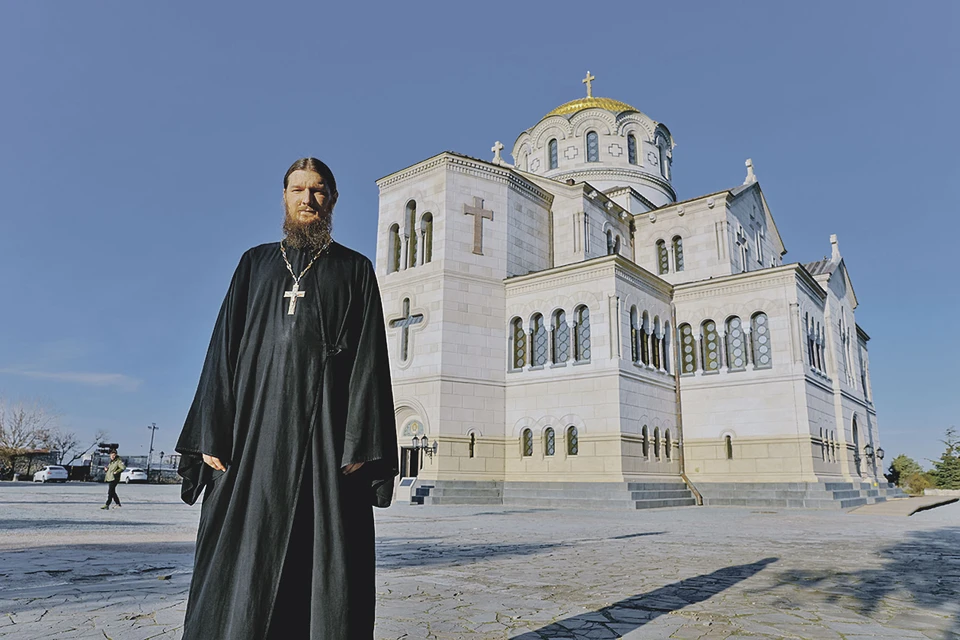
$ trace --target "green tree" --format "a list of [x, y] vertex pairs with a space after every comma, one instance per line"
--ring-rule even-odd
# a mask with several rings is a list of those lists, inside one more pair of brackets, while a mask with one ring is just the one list
[[901, 487], [905, 486], [906, 479], [912, 475], [922, 473], [922, 468], [916, 461], [904, 454], [899, 454], [890, 464], [889, 472], [885, 475], [888, 481]]
[[947, 446], [939, 461], [933, 461], [937, 487], [941, 489], [960, 489], [960, 442], [957, 438], [957, 431], [953, 426], [945, 431], [945, 438], [942, 442]]

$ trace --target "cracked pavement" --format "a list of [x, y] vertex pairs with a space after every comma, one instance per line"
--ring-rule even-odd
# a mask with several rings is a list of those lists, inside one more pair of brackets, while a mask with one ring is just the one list
[[[378, 568], [377, 639], [512, 640], [593, 639], [757, 640], [779, 638], [812, 639], [960, 639], [960, 503], [902, 518], [747, 508], [680, 508], [630, 512], [474, 507], [397, 506], [376, 511]], [[180, 503], [176, 486], [120, 486], [123, 509], [100, 510], [106, 486], [93, 484], [39, 485], [0, 482], [0, 637], [12, 640], [83, 639], [139, 640], [179, 638], [189, 583], [199, 510]]]

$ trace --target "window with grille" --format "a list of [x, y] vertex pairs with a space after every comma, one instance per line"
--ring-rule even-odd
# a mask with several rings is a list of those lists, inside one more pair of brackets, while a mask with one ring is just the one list
[[632, 134], [628, 134], [627, 138], [628, 154], [628, 160], [630, 164], [638, 164], [637, 151], [637, 146], [636, 137]]
[[591, 350], [591, 334], [589, 313], [589, 309], [585, 306], [581, 306], [576, 309], [575, 340], [575, 359], [578, 361], [586, 361], [590, 360]]
[[727, 355], [727, 365], [729, 370], [743, 370], [746, 366], [746, 353], [743, 327], [740, 317], [734, 316], [727, 320], [726, 327]]
[[679, 327], [679, 340], [681, 345], [679, 351], [681, 360], [680, 365], [681, 373], [688, 374], [692, 374], [696, 372], [697, 368], [697, 357], [696, 340], [691, 325], [684, 324]]
[[558, 143], [557, 139], [551, 139], [548, 144], [549, 152], [549, 169], [558, 169]]
[[564, 311], [560, 310], [553, 315], [553, 363], [564, 363], [569, 359], [570, 341], [570, 333], [566, 318]]
[[567, 428], [567, 436], [566, 440], [567, 450], [567, 455], [572, 456], [578, 455], [578, 430], [574, 425]]
[[682, 240], [680, 236], [673, 237], [673, 245], [674, 257], [675, 271], [679, 272], [684, 270], [684, 262]]
[[519, 318], [515, 318], [512, 322], [513, 351], [511, 364], [513, 369], [522, 369], [526, 364], [526, 336], [523, 325], [523, 321]]
[[764, 368], [772, 366], [772, 357], [768, 319], [767, 315], [762, 312], [758, 312], [752, 318], [751, 325], [751, 331], [753, 342], [753, 354], [754, 366], [758, 368]]
[[669, 273], [669, 257], [665, 241], [660, 239], [656, 244], [658, 265], [658, 274], [662, 275]]
[[522, 453], [523, 457], [532, 457], [533, 453], [533, 435], [531, 429], [524, 429], [522, 433]]
[[548, 343], [546, 326], [542, 315], [536, 313], [531, 320], [532, 358], [532, 366], [544, 366], [546, 362], [547, 358]]
[[598, 134], [593, 131], [587, 133], [586, 139], [587, 141], [587, 162], [599, 162], [599, 143]]
[[555, 456], [555, 434], [554, 429], [548, 427], [544, 433], [544, 452], [546, 456]]
[[711, 320], [706, 320], [702, 325], [703, 347], [704, 370], [708, 372], [718, 371], [720, 367], [720, 359], [719, 336], [715, 322]]

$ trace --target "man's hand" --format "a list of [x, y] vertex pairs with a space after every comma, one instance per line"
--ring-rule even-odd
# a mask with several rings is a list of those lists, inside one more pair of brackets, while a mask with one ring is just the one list
[[352, 463], [344, 466], [342, 471], [344, 475], [348, 475], [356, 471], [365, 463], [360, 462], [358, 463]]
[[202, 454], [203, 462], [214, 469], [222, 471], [226, 471], [226, 468], [220, 460], [220, 459], [206, 454]]

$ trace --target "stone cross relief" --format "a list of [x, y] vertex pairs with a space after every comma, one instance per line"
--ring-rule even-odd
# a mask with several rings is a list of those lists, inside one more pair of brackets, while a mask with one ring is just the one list
[[423, 314], [411, 314], [410, 309], [410, 299], [406, 297], [403, 301], [403, 316], [389, 321], [390, 328], [401, 328], [401, 360], [405, 361], [408, 359], [410, 338], [410, 328], [414, 325], [421, 323], [424, 318]]
[[474, 206], [464, 203], [464, 215], [474, 215], [474, 240], [473, 253], [477, 255], [483, 255], [483, 245], [482, 241], [483, 237], [483, 220], [486, 219], [493, 221], [494, 217], [494, 212], [483, 208], [484, 200], [478, 197], [474, 197]]

